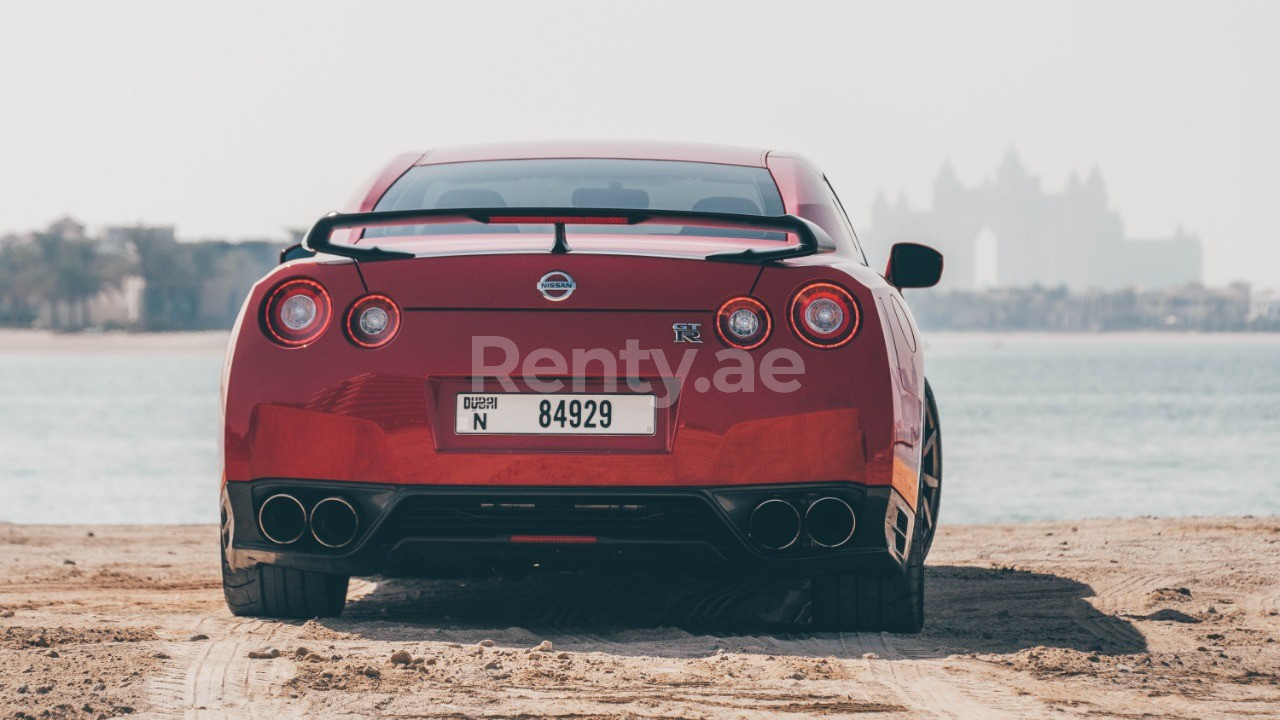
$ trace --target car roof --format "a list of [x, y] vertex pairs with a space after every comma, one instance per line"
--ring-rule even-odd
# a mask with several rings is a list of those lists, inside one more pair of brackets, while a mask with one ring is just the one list
[[685, 161], [760, 167], [764, 167], [768, 150], [712, 144], [626, 140], [562, 140], [481, 144], [439, 148], [428, 151], [415, 163], [421, 165], [509, 159], [581, 158], [601, 158]]

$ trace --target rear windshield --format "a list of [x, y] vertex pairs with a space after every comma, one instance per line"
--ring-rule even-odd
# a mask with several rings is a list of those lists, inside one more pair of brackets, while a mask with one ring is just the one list
[[[378, 202], [374, 210], [570, 207], [694, 211], [765, 215], [784, 215], [782, 199], [767, 168], [692, 162], [612, 159], [531, 159], [454, 163], [413, 167], [396, 181]], [[370, 228], [363, 233], [367, 237], [545, 232], [547, 226], [462, 223]], [[785, 240], [785, 234], [684, 226], [642, 226], [590, 225], [592, 234], [617, 233], [676, 234]]]

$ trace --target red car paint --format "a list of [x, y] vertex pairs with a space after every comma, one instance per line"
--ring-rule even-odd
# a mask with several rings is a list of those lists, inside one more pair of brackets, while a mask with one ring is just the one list
[[[416, 241], [409, 238], [379, 239], [380, 246], [430, 250], [437, 256], [363, 263], [323, 256], [284, 263], [253, 287], [232, 335], [223, 380], [224, 482], [241, 483], [270, 477], [409, 485], [686, 487], [845, 481], [871, 486], [892, 486], [910, 506], [916, 504], [924, 380], [915, 324], [895, 288], [867, 265], [824, 177], [797, 155], [707, 146], [641, 143], [545, 143], [454, 148], [399, 156], [362, 188], [345, 210], [370, 211], [394, 180], [415, 164], [530, 158], [621, 158], [686, 160], [767, 167], [777, 184], [787, 212], [814, 221], [832, 237], [838, 250], [763, 266], [705, 261], [708, 252], [769, 243], [731, 238], [571, 234], [572, 253], [548, 255], [552, 234], [474, 235]], [[466, 436], [453, 434], [454, 395], [471, 389], [472, 336], [506, 336], [526, 352], [535, 348], [621, 350], [628, 338], [678, 357], [672, 338], [673, 322], [700, 322], [709, 331], [724, 300], [747, 294], [765, 303], [774, 321], [771, 335], [752, 355], [787, 347], [803, 356], [806, 371], [795, 393], [697, 391], [695, 380], [713, 375], [720, 343], [710, 331], [689, 373], [678, 377], [649, 359], [639, 375], [683, 385], [677, 404], [659, 411], [658, 433], [652, 437]], [[260, 310], [270, 290], [295, 277], [318, 281], [333, 299], [332, 319], [322, 336], [303, 348], [281, 347], [264, 332]], [[834, 349], [818, 349], [798, 338], [787, 319], [789, 301], [801, 287], [816, 280], [846, 287], [859, 304], [861, 327], [853, 341]], [[403, 311], [398, 336], [384, 347], [369, 350], [352, 343], [341, 327], [350, 304], [372, 292], [392, 298]], [[556, 270], [572, 274], [579, 286], [564, 302], [548, 303], [534, 287], [540, 276]], [[358, 230], [335, 232], [333, 240], [360, 243]]]

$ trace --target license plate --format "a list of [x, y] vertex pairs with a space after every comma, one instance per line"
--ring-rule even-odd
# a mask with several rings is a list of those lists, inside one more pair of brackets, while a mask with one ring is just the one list
[[455, 430], [458, 434], [553, 435], [654, 435], [656, 424], [655, 396], [636, 394], [557, 394], [499, 393], [495, 394], [459, 394], [456, 401]]

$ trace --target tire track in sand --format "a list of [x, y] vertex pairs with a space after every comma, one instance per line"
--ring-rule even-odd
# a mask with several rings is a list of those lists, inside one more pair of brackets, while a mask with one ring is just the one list
[[[281, 685], [294, 676], [296, 666], [284, 657], [268, 662], [249, 660], [248, 652], [274, 642], [297, 639], [302, 630], [298, 624], [245, 618], [223, 618], [201, 617], [190, 628], [190, 632], [210, 636], [208, 641], [178, 641], [167, 643], [162, 651], [169, 657], [163, 661], [161, 672], [148, 682], [148, 697], [152, 707], [149, 716], [189, 720], [242, 719], [254, 720], [287, 717], [306, 717], [302, 708], [289, 708], [289, 699], [281, 691]], [[352, 578], [348, 593], [348, 601], [358, 600], [376, 590], [376, 583]]]
[[943, 659], [927, 659], [929, 653], [915, 648], [919, 641], [913, 638], [880, 633], [840, 633], [835, 640], [816, 640], [820, 644], [849, 659], [861, 662], [866, 675], [872, 680], [896, 693], [905, 707], [926, 717], [947, 718], [982, 718], [1018, 720], [1026, 718], [1047, 718], [1055, 716], [1050, 708], [1017, 692], [1002, 683], [994, 682], [990, 671], [984, 668], [981, 673], [943, 668]]
[[147, 688], [152, 717], [191, 720], [248, 720], [303, 716], [300, 710], [288, 708], [288, 698], [279, 692], [280, 685], [294, 675], [293, 663], [282, 658], [268, 662], [249, 660], [248, 652], [271, 642], [299, 635], [299, 628], [295, 625], [258, 620], [201, 618], [191, 629], [209, 635], [210, 640], [168, 642], [163, 651], [169, 657], [162, 662], [161, 672], [150, 680]]

